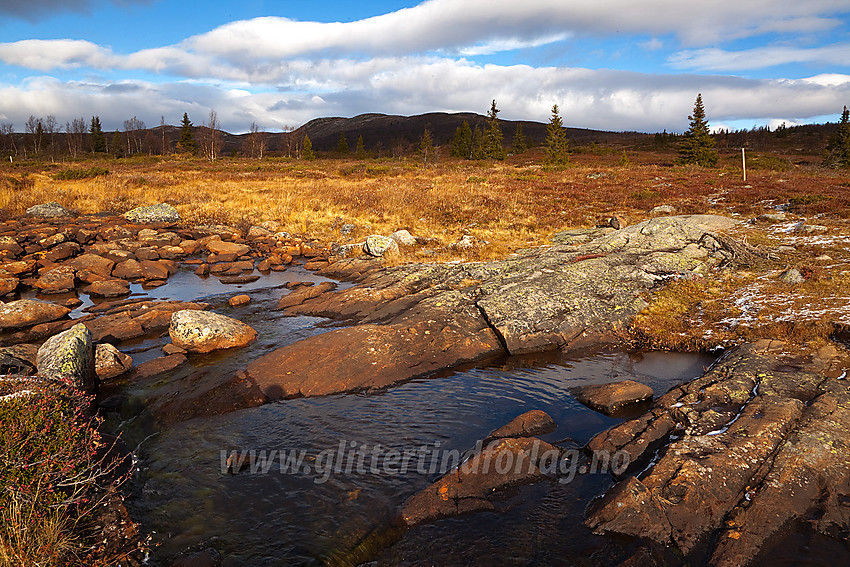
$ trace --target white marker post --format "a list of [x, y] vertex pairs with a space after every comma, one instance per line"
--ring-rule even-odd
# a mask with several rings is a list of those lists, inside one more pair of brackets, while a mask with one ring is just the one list
[[746, 163], [745, 152], [745, 148], [741, 147], [742, 155], [742, 164], [743, 178], [743, 182], [747, 181]]

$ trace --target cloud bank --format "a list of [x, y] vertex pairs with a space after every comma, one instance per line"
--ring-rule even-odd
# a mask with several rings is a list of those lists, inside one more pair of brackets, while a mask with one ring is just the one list
[[[96, 111], [110, 128], [134, 114], [157, 124], [161, 113], [172, 123], [185, 111], [199, 119], [214, 107], [227, 130], [244, 131], [254, 120], [268, 129], [297, 125], [318, 116], [380, 112], [410, 114], [433, 111], [485, 111], [495, 97], [505, 118], [546, 120], [552, 104], [559, 103], [568, 125], [601, 129], [654, 131], [683, 129], [697, 92], [702, 92], [710, 118], [721, 123], [742, 119], [800, 121], [838, 112], [850, 97], [850, 81], [842, 71], [808, 79], [751, 79], [711, 73], [759, 69], [791, 63], [833, 65], [850, 73], [846, 55], [850, 45], [842, 43], [815, 46], [767, 45], [729, 50], [714, 45], [774, 34], [818, 35], [841, 26], [847, 0], [812, 0], [805, 2], [718, 0], [701, 12], [679, 0], [527, 0], [521, 3], [498, 0], [430, 0], [411, 8], [347, 23], [302, 22], [279, 17], [265, 17], [232, 22], [174, 44], [121, 53], [82, 39], [34, 40], [0, 43], [0, 62], [40, 73], [15, 84], [0, 84], [0, 120], [23, 123], [29, 114], [88, 115]], [[625, 37], [633, 37], [635, 49], [654, 51], [671, 42], [683, 48], [668, 57], [669, 69], [688, 73], [651, 73], [548, 65], [480, 63], [478, 55], [579, 45], [583, 38]], [[70, 73], [87, 79], [61, 80], [54, 75]], [[143, 74], [145, 80], [114, 77]]]

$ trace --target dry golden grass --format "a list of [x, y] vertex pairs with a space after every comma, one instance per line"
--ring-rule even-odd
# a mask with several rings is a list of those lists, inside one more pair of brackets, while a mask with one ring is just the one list
[[[791, 203], [790, 212], [829, 226], [834, 234], [850, 234], [850, 172], [795, 166], [751, 171], [745, 184], [730, 157], [725, 168], [708, 169], [662, 165], [669, 156], [629, 153], [631, 166], [617, 165], [621, 152], [606, 154], [580, 154], [566, 170], [550, 171], [540, 167], [540, 156], [530, 153], [501, 163], [445, 161], [425, 168], [416, 160], [321, 160], [309, 162], [278, 158], [254, 160], [224, 158], [213, 164], [195, 159], [149, 157], [26, 167], [0, 166], [0, 207], [17, 216], [31, 205], [55, 200], [82, 213], [124, 212], [138, 205], [166, 202], [174, 205], [189, 223], [231, 224], [242, 228], [267, 221], [276, 221], [280, 230], [325, 242], [340, 242], [339, 227], [347, 222], [356, 225], [352, 241], [405, 228], [414, 235], [435, 238], [438, 244], [406, 252], [392, 262], [500, 259], [518, 249], [547, 244], [552, 235], [560, 230], [593, 226], [600, 219], [615, 215], [630, 225], [645, 219], [655, 205], [673, 205], [679, 213], [716, 213], [749, 218], [772, 210], [775, 205]], [[705, 348], [751, 335], [748, 325], [791, 336], [812, 323], [808, 318], [794, 320], [788, 313], [814, 312], [830, 297], [839, 296], [847, 278], [838, 272], [850, 259], [840, 238], [835, 244], [797, 240], [798, 253], [785, 258], [792, 265], [812, 264], [819, 273], [795, 291], [795, 307], [768, 302], [759, 306], [760, 317], [732, 326], [741, 307], [729, 301], [748, 286], [760, 286], [758, 293], [788, 295], [769, 272], [726, 274], [716, 281], [693, 281], [673, 283], [653, 298], [653, 306], [635, 322], [635, 340], [658, 347]], [[743, 227], [736, 235], [754, 245], [775, 247], [786, 241], [787, 235], [772, 226]], [[107, 166], [109, 175], [59, 182], [52, 177], [58, 170]], [[489, 244], [473, 251], [457, 252], [449, 246], [467, 233]], [[836, 266], [817, 266], [809, 260], [824, 253], [834, 257]], [[835, 304], [830, 313], [844, 308]]]

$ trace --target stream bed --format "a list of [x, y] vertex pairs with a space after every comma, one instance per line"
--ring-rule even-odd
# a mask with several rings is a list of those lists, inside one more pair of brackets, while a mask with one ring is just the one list
[[[596, 433], [621, 421], [586, 408], [569, 393], [576, 386], [631, 379], [650, 385], [658, 396], [673, 386], [701, 375], [714, 359], [709, 355], [611, 350], [594, 350], [571, 355], [552, 353], [497, 358], [475, 366], [460, 367], [369, 394], [346, 394], [284, 401], [213, 417], [197, 418], [158, 432], [130, 411], [108, 421], [136, 451], [138, 467], [128, 504], [132, 515], [153, 538], [151, 565], [168, 565], [168, 559], [181, 552], [213, 547], [224, 556], [223, 566], [352, 564], [367, 559], [375, 565], [492, 565], [496, 556], [500, 565], [615, 564], [628, 557], [628, 544], [611, 537], [593, 536], [583, 524], [585, 506], [612, 484], [609, 474], [584, 474], [564, 483], [550, 481], [507, 489], [493, 512], [478, 512], [402, 530], [392, 527], [403, 502], [440, 476], [416, 456], [403, 471], [382, 465], [389, 454], [438, 455], [469, 450], [488, 433], [526, 411], [539, 408], [551, 415], [558, 427], [542, 440], [583, 445]], [[182, 270], [163, 287], [136, 291], [149, 297], [208, 301], [214, 310], [251, 324], [259, 333], [259, 340], [247, 348], [189, 357], [189, 362], [163, 379], [179, 380], [194, 372], [234, 372], [266, 352], [331, 328], [327, 320], [308, 317], [286, 317], [272, 310], [287, 281], [325, 280], [298, 267], [264, 277], [248, 286], [226, 286]], [[267, 469], [228, 474], [223, 460], [235, 450], [273, 456]], [[160, 347], [168, 342], [167, 334], [120, 345], [138, 363], [161, 355]], [[238, 293], [249, 293], [252, 303], [231, 309], [226, 299]], [[280, 463], [300, 455], [305, 459], [293, 470]], [[145, 393], [126, 384], [123, 391], [130, 397]], [[358, 453], [371, 456], [357, 466]]]

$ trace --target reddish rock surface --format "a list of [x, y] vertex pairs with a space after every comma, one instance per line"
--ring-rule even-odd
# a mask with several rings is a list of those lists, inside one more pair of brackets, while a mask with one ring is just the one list
[[28, 299], [24, 299], [0, 305], [0, 329], [15, 329], [52, 321], [62, 318], [69, 314], [71, 310], [63, 306], [48, 302]]
[[503, 438], [526, 437], [536, 436], [554, 431], [557, 426], [549, 414], [541, 410], [531, 410], [520, 415], [507, 424], [491, 432], [485, 440], [485, 444], [492, 440]]
[[176, 311], [172, 316], [169, 332], [173, 344], [190, 352], [205, 353], [215, 350], [245, 346], [257, 338], [257, 333], [253, 328], [237, 320], [216, 313], [192, 310]]
[[571, 391], [578, 401], [591, 408], [606, 414], [613, 414], [626, 406], [646, 401], [652, 399], [654, 393], [650, 387], [632, 380], [626, 380], [608, 384], [583, 386], [572, 389]]

